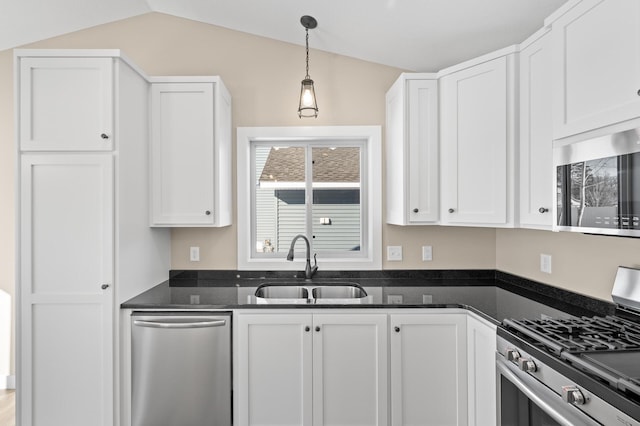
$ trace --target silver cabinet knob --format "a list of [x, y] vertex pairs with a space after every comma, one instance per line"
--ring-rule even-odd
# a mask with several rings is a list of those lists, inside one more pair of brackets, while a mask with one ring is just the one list
[[413, 211], [414, 213], [418, 213], [419, 211], [419, 209], [418, 208], [414, 208]]
[[396, 326], [395, 325], [394, 330], [395, 332], [399, 333], [400, 331], [400, 327]]
[[211, 211], [208, 210], [206, 211], [205, 212], [206, 215], [211, 215]]
[[587, 401], [582, 392], [578, 388], [577, 386], [572, 385], [568, 386], [562, 386], [562, 399], [566, 402], [575, 405], [584, 405]]
[[110, 138], [109, 137], [107, 134], [103, 133], [100, 136], [101, 138], [105, 140]]
[[315, 329], [316, 332], [319, 332], [321, 330], [320, 327], [321, 326], [316, 326]]
[[310, 331], [310, 327], [308, 326], [305, 327], [305, 332], [309, 332]]
[[549, 209], [547, 208], [541, 207], [537, 210], [541, 213], [545, 213], [549, 211]]
[[519, 358], [518, 359], [518, 365], [520, 369], [521, 370], [528, 373], [536, 372], [537, 371], [537, 367], [534, 361], [530, 359], [521, 357]]
[[109, 288], [109, 284], [102, 284], [101, 287], [102, 290], [107, 290], [105, 289]]
[[456, 211], [452, 208], [449, 208], [448, 211], [449, 213], [453, 213]]
[[505, 353], [505, 355], [508, 361], [515, 362], [517, 362], [520, 357], [520, 355], [518, 351], [514, 349], [507, 349]]

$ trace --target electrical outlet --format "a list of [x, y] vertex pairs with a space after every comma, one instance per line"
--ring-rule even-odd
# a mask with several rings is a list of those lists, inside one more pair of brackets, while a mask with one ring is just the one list
[[550, 274], [552, 273], [552, 256], [547, 254], [540, 254], [540, 268], [541, 272], [547, 273]]
[[200, 304], [200, 295], [190, 295], [190, 304]]
[[433, 255], [432, 246], [422, 246], [422, 260], [425, 261], [432, 261], [433, 259]]
[[422, 303], [425, 304], [432, 304], [433, 302], [433, 297], [432, 295], [428, 295], [424, 294], [422, 297]]
[[387, 260], [390, 261], [402, 261], [402, 246], [387, 246]]
[[401, 295], [388, 295], [387, 298], [387, 303], [390, 304], [402, 304], [403, 302], [403, 296]]
[[190, 261], [200, 261], [199, 247], [190, 247]]

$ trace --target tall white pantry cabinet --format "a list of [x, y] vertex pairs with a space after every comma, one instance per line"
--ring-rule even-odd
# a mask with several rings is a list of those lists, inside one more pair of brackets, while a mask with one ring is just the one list
[[18, 344], [17, 371], [17, 419], [21, 426], [76, 426], [97, 425], [110, 426], [116, 423], [118, 336], [118, 305], [127, 299], [166, 279], [170, 264], [169, 230], [149, 228], [148, 192], [149, 184], [148, 144], [149, 140], [149, 85], [145, 76], [116, 50], [15, 50], [15, 56], [18, 168], [17, 231]]

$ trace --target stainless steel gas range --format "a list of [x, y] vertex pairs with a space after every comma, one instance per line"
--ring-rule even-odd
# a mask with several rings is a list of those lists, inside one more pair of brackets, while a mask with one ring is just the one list
[[640, 270], [619, 267], [612, 295], [618, 306], [615, 315], [603, 317], [556, 319], [505, 319], [498, 329], [497, 345], [498, 399], [498, 424], [502, 426], [595, 425], [618, 426], [640, 426]]

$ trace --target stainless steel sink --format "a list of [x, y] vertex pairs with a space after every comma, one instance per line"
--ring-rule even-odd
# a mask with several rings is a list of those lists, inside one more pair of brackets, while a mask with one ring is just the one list
[[304, 285], [300, 285], [284, 282], [275, 282], [263, 283], [256, 289], [255, 296], [255, 303], [263, 304], [353, 304], [372, 303], [372, 297], [367, 295], [366, 291], [357, 283], [338, 281], [314, 281]]
[[354, 299], [368, 296], [366, 292], [363, 288], [356, 284], [350, 284], [348, 285], [327, 285], [315, 287], [312, 290], [312, 295], [314, 299]]
[[293, 285], [286, 285], [274, 283], [266, 283], [260, 285], [256, 290], [255, 295], [256, 299], [256, 303], [287, 304], [300, 304], [309, 303], [309, 291], [306, 287]]

